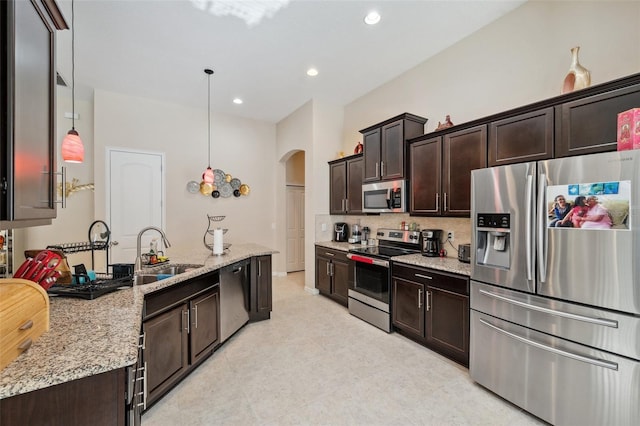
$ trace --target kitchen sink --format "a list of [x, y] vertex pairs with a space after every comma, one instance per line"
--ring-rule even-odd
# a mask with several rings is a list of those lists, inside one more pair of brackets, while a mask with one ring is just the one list
[[171, 265], [165, 265], [158, 267], [152, 267], [148, 268], [134, 275], [134, 285], [142, 285], [151, 283], [190, 271], [196, 269], [203, 267], [205, 265], [199, 264], [175, 264]]

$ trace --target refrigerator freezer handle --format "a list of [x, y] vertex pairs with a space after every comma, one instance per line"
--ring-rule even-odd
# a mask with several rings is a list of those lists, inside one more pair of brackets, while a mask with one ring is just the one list
[[546, 282], [547, 259], [546, 252], [546, 221], [547, 211], [545, 203], [547, 183], [546, 182], [546, 176], [543, 172], [539, 174], [538, 197], [538, 210], [537, 243], [537, 248], [540, 277], [540, 282]]
[[527, 280], [530, 281], [533, 279], [533, 261], [534, 255], [532, 252], [532, 224], [534, 207], [533, 206], [533, 177], [530, 173], [527, 177], [527, 181], [525, 197], [526, 201], [526, 211], [525, 226], [526, 262]]

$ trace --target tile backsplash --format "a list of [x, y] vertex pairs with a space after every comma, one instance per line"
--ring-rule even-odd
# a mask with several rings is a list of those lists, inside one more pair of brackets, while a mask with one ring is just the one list
[[402, 221], [408, 224], [417, 223], [420, 229], [441, 229], [443, 232], [443, 240], [445, 239], [448, 231], [454, 232], [454, 239], [450, 246], [449, 242], [442, 246], [447, 250], [447, 257], [457, 258], [457, 249], [459, 244], [471, 243], [471, 223], [469, 218], [423, 217], [410, 216], [409, 214], [392, 213], [392, 214], [346, 216], [334, 215], [316, 215], [315, 222], [315, 231], [316, 242], [332, 240], [334, 223], [339, 222], [345, 222], [350, 225], [355, 224], [362, 226], [368, 226], [371, 230], [373, 236], [378, 228], [383, 228], [400, 229]]

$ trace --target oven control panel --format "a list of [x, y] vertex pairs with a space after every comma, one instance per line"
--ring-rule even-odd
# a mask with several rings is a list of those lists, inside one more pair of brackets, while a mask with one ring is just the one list
[[388, 241], [408, 243], [418, 245], [420, 245], [421, 241], [422, 235], [420, 231], [409, 231], [394, 229], [378, 229], [377, 234], [377, 239], [383, 241]]

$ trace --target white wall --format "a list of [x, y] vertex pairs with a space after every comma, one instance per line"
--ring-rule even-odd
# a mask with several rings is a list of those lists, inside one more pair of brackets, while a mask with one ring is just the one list
[[454, 123], [458, 124], [559, 95], [571, 61], [570, 47], [580, 46], [580, 63], [591, 71], [592, 85], [640, 72], [640, 2], [634, 1], [530, 1], [515, 10], [391, 81], [360, 98], [345, 107], [345, 124], [342, 138], [344, 152], [351, 152], [356, 141], [363, 140], [358, 130], [404, 112], [414, 113], [428, 118], [426, 131], [431, 132], [448, 113]]
[[121, 147], [166, 153], [166, 232], [172, 246], [167, 252], [195, 247], [202, 247], [202, 239], [208, 225], [207, 214], [227, 216], [221, 225], [230, 230], [225, 236], [225, 242], [236, 243], [254, 242], [273, 248], [275, 241], [275, 230], [271, 227], [275, 222], [274, 188], [275, 178], [273, 167], [275, 160], [275, 125], [268, 123], [220, 114], [212, 113], [211, 138], [212, 168], [218, 168], [248, 184], [252, 190], [248, 196], [215, 199], [199, 194], [189, 194], [185, 185], [191, 180], [199, 181], [208, 164], [208, 126], [206, 109], [194, 109], [157, 101], [98, 90], [94, 94], [95, 124], [95, 174], [96, 178], [95, 209], [97, 217], [105, 217], [105, 164], [104, 155], [106, 147]]

